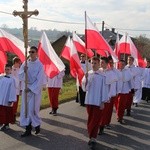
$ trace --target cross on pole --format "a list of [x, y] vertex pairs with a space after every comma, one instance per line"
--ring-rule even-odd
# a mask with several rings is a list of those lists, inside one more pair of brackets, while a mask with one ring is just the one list
[[26, 66], [25, 75], [25, 116], [27, 119], [27, 110], [28, 112], [27, 105], [27, 76], [28, 78], [27, 73], [27, 57], [28, 41], [28, 18], [32, 16], [33, 15], [37, 16], [39, 14], [38, 10], [30, 11], [28, 11], [28, 0], [23, 0], [24, 5], [23, 6], [24, 11], [18, 11], [14, 10], [13, 13], [14, 16], [18, 16], [22, 18], [23, 22], [23, 33], [24, 39], [25, 55], [25, 68]]

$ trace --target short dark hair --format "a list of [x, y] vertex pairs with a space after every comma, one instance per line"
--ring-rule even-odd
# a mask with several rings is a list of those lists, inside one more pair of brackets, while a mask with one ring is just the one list
[[12, 65], [11, 64], [7, 64], [6, 63], [5, 68], [7, 67], [12, 68]]
[[149, 63], [150, 63], [150, 60], [145, 60]]
[[127, 57], [133, 60], [131, 61], [134, 61], [134, 57], [130, 56]]
[[108, 60], [113, 60], [112, 57], [113, 56], [108, 56]]
[[20, 62], [21, 62], [20, 58], [16, 57], [14, 57], [13, 60], [13, 64]]
[[126, 64], [126, 61], [122, 59], [118, 61], [121, 62], [122, 62]]
[[32, 46], [31, 45], [30, 50], [33, 49], [37, 52], [38, 52], [38, 48], [36, 46]]
[[107, 57], [101, 57], [101, 61], [102, 60], [106, 61], [104, 62], [107, 63], [108, 65], [109, 61]]
[[95, 56], [90, 59], [92, 60], [100, 62], [100, 59], [97, 57]]

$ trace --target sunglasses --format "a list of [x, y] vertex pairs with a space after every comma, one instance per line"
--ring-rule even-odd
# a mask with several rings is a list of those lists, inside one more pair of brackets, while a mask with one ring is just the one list
[[28, 52], [34, 54], [36, 52], [34, 51], [30, 51]]

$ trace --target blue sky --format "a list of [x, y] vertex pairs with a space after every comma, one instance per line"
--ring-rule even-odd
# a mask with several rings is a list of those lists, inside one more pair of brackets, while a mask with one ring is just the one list
[[[83, 23], [83, 24], [77, 24], [73, 25], [67, 24], [61, 24], [49, 22], [45, 22], [31, 19], [29, 21], [29, 27], [35, 27], [40, 30], [41, 29], [53, 29], [62, 30], [77, 31], [77, 33], [84, 33], [84, 17], [84, 11], [87, 11], [88, 16], [90, 17], [92, 21], [97, 23], [97, 27], [101, 30], [101, 25], [100, 23], [104, 20], [106, 24], [105, 26], [106, 28], [117, 27], [117, 31], [122, 34], [127, 31], [131, 36], [138, 36], [141, 34], [146, 34], [147, 37], [150, 37], [150, 31], [144, 32], [137, 32], [121, 30], [122, 29], [134, 29], [143, 30], [150, 29], [150, 0], [104, 0], [65, 0], [28, 0], [29, 4], [29, 10], [33, 10], [38, 9], [40, 13], [37, 18], [49, 19], [58, 21], [79, 22]], [[22, 10], [22, 4], [23, 6], [22, 0], [0, 0], [0, 11], [3, 11], [11, 13], [15, 10]], [[6, 24], [10, 27], [14, 27], [18, 28], [22, 27], [22, 20], [18, 17], [14, 17], [10, 15], [7, 15], [0, 13], [0, 27], [2, 24]]]

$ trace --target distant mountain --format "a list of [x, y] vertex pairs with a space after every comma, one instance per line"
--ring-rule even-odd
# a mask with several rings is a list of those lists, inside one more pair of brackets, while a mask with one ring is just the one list
[[[33, 27], [28, 30], [29, 34], [28, 32], [29, 38], [29, 44], [30, 46], [33, 45], [37, 46], [38, 44], [38, 42], [40, 39], [43, 31], [45, 31], [51, 43], [52, 43], [62, 36], [65, 35], [71, 35], [71, 32], [67, 31], [59, 31], [55, 29], [53, 30], [40, 30], [42, 31], [36, 30], [37, 29]], [[20, 39], [23, 40], [23, 34], [22, 30], [23, 32], [22, 28], [0, 28], [6, 31]]]

